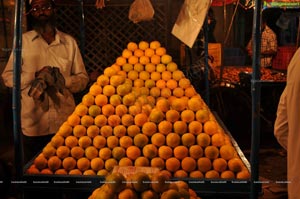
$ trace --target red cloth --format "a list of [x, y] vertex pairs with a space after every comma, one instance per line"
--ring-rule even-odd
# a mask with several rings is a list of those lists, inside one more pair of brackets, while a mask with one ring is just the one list
[[226, 5], [229, 4], [236, 2], [238, 0], [213, 0], [211, 6], [223, 6], [225, 2]]

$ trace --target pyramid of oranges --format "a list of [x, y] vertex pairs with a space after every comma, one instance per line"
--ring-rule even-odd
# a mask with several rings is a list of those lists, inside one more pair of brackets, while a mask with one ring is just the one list
[[35, 158], [32, 165], [27, 169], [27, 173], [54, 174], [97, 175], [106, 176], [116, 166], [142, 166], [157, 167], [174, 177], [207, 178], [249, 178], [250, 174], [231, 142], [230, 137], [224, 131], [201, 97], [195, 90], [191, 83], [178, 68], [176, 64], [166, 50], [158, 41], [147, 42], [143, 41], [138, 43], [129, 42], [127, 47], [111, 66], [107, 67], [83, 97], [81, 102], [76, 107], [73, 112], [61, 126], [52, 139]]

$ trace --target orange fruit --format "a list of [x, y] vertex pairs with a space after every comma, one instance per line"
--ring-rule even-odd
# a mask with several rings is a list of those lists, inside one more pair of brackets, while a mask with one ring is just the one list
[[124, 49], [122, 52], [122, 56], [127, 59], [131, 56], [132, 56], [132, 51], [128, 49]]
[[166, 160], [172, 157], [173, 155], [173, 151], [171, 147], [170, 146], [162, 145], [164, 146], [160, 146], [158, 149], [158, 156], [163, 159]]
[[159, 133], [164, 134], [162, 135], [166, 135], [170, 133], [171, 133], [171, 132], [173, 128], [173, 126], [171, 122], [166, 120], [161, 121], [158, 125], [158, 129]]
[[50, 144], [48, 144], [43, 148], [42, 153], [46, 159], [47, 158], [48, 158], [54, 155], [55, 155], [56, 151], [56, 148]]
[[145, 49], [149, 48], [150, 44], [146, 41], [140, 41], [138, 44], [139, 49], [143, 50], [147, 50]]
[[204, 152], [205, 156], [212, 160], [218, 158], [219, 156], [219, 149], [215, 146], [210, 146], [212, 145], [208, 146], [204, 149]]
[[184, 95], [190, 98], [191, 97], [195, 96], [197, 93], [194, 87], [192, 86], [185, 88], [184, 93]]
[[120, 116], [116, 115], [110, 115], [109, 117], [108, 115], [107, 121], [108, 125], [109, 125], [114, 128], [115, 127], [119, 125], [120, 125], [121, 121], [121, 120]]
[[[126, 65], [126, 61], [127, 62], [125, 57], [120, 56], [119, 58], [118, 56], [115, 63], [120, 66], [124, 65], [125, 63]], [[106, 75], [111, 76], [111, 75], [106, 74], [108, 73], [103, 73]]]
[[148, 56], [142, 55], [143, 56], [139, 57], [139, 63], [143, 64], [144, 65], [151, 63], [150, 62], [150, 58]]
[[119, 141], [119, 145], [124, 148], [126, 149], [127, 148], [133, 144], [133, 139], [129, 136], [125, 136], [127, 135], [120, 137]]
[[239, 179], [249, 179], [251, 176], [249, 171], [247, 170], [243, 170], [241, 171], [236, 174], [236, 178]]
[[154, 133], [151, 137], [151, 143], [158, 147], [159, 147], [165, 144], [165, 138], [164, 134], [160, 133]]
[[99, 85], [94, 83], [89, 89], [89, 93], [93, 95], [94, 96], [96, 96], [102, 93], [102, 87]]
[[88, 136], [83, 136], [79, 138], [78, 143], [78, 144], [80, 147], [85, 149], [86, 148], [89, 146], [91, 146], [92, 143], [92, 139]]
[[166, 113], [166, 120], [173, 123], [174, 122], [178, 121], [180, 117], [180, 113], [176, 110], [168, 110]]
[[69, 171], [70, 170], [74, 169], [76, 166], [76, 159], [72, 157], [65, 157], [67, 158], [63, 159], [62, 165], [64, 169]]
[[90, 169], [86, 170], [83, 172], [83, 175], [96, 175], [96, 172], [94, 170]]
[[166, 81], [162, 79], [160, 79], [156, 81], [156, 87], [160, 89], [162, 89], [166, 87]]
[[159, 64], [160, 64], [161, 59], [162, 58], [158, 55], [155, 54], [151, 56], [150, 61], [151, 63], [156, 65]]
[[70, 149], [72, 150], [70, 152], [72, 157], [76, 158], [74, 159], [79, 159], [84, 156], [84, 149], [78, 146], [76, 146]]
[[149, 45], [150, 48], [154, 50], [155, 50], [161, 46], [161, 45], [159, 41], [151, 41]]
[[166, 54], [166, 48], [162, 47], [158, 47], [158, 49], [157, 47], [155, 51], [156, 55], [157, 55], [161, 56], [165, 54]]
[[155, 123], [153, 122], [145, 122], [143, 126], [142, 127], [142, 133], [148, 136], [149, 137], [150, 137], [155, 133], [157, 132], [157, 127]]
[[205, 109], [201, 109], [197, 111], [196, 114], [196, 120], [202, 123], [204, 123], [209, 120], [209, 111]]
[[139, 166], [144, 167], [146, 167], [150, 165], [150, 162], [148, 158], [143, 156], [141, 156], [137, 158], [134, 162], [134, 166], [139, 167]]
[[68, 174], [71, 175], [82, 175], [82, 172], [78, 169], [73, 169], [69, 171]]
[[118, 105], [115, 107], [115, 114], [120, 116], [120, 117], [127, 113], [128, 110], [126, 106], [122, 104]]
[[101, 135], [98, 135], [94, 137], [93, 140], [93, 146], [97, 148], [98, 149], [103, 148], [106, 144], [106, 139], [105, 137]]
[[79, 124], [80, 124], [80, 118], [77, 114], [73, 113], [69, 116], [68, 115], [67, 122], [68, 124], [73, 127]]
[[75, 108], [74, 113], [75, 113], [79, 116], [83, 116], [87, 114], [88, 112], [88, 107], [86, 105], [82, 104], [78, 104]]
[[88, 146], [85, 150], [85, 157], [89, 159], [90, 160], [94, 159], [94, 158], [98, 157], [98, 149], [96, 147], [92, 146]]
[[183, 79], [180, 79], [178, 84], [180, 85], [178, 86], [182, 88], [185, 89], [191, 86], [191, 84], [190, 80], [186, 78], [181, 78]]
[[103, 94], [109, 97], [113, 95], [114, 93], [115, 95], [116, 89], [113, 85], [108, 84], [110, 85], [105, 85], [103, 88]]
[[197, 165], [197, 164], [196, 160], [190, 157], [185, 157], [185, 158], [181, 160], [181, 166], [184, 171], [189, 172], [194, 171], [196, 169]]
[[140, 49], [136, 49], [134, 52], [134, 56], [138, 57], [138, 58], [144, 55], [144, 51]]
[[130, 199], [128, 198], [133, 199], [138, 199], [137, 193], [132, 189], [130, 188], [126, 188], [121, 191], [120, 192], [118, 195], [118, 199]]
[[119, 166], [132, 166], [133, 164], [132, 160], [127, 157], [123, 157], [123, 159], [122, 157], [120, 161], [119, 159]]
[[132, 65], [133, 65], [137, 64], [139, 60], [138, 57], [139, 56], [133, 55], [128, 58], [128, 63]]
[[187, 147], [185, 146], [183, 146], [179, 145], [181, 146], [176, 146], [173, 150], [174, 157], [180, 160], [181, 160], [188, 156], [189, 155], [189, 151]]
[[88, 158], [84, 157], [83, 157], [77, 160], [77, 167], [80, 171], [84, 172], [84, 171], [89, 169], [90, 167], [90, 160]]
[[182, 135], [186, 133], [187, 131], [187, 127], [188, 127], [186, 122], [180, 120], [178, 121], [177, 121], [173, 123], [173, 127], [174, 133], [178, 133], [176, 134]]
[[122, 102], [121, 96], [116, 94], [115, 94], [111, 96], [110, 95], [109, 102], [109, 103], [115, 107], [121, 104]]
[[94, 119], [94, 124], [98, 126], [99, 128], [107, 124], [107, 117], [101, 114], [101, 115], [96, 116]]
[[113, 148], [118, 146], [119, 142], [119, 138], [116, 136], [112, 135], [112, 136], [107, 137], [107, 145], [110, 149], [114, 149]]
[[179, 112], [183, 111], [186, 107], [186, 106], [185, 102], [183, 98], [175, 98], [171, 103], [171, 108]]
[[145, 49], [145, 53], [144, 51], [145, 56], [149, 57], [149, 58], [153, 56], [155, 54], [155, 50], [151, 48], [149, 48]]
[[235, 150], [233, 146], [229, 145], [223, 145], [222, 147], [221, 145], [219, 152], [220, 150], [220, 157], [226, 160], [229, 160], [233, 158], [235, 154]]
[[239, 158], [233, 158], [228, 161], [228, 166], [229, 170], [230, 170], [236, 173], [242, 171], [244, 167], [244, 165], [241, 159]]
[[199, 135], [198, 133], [196, 140], [197, 140], [197, 144], [203, 147], [205, 147], [209, 145], [210, 145], [211, 139], [211, 138], [208, 134], [204, 133], [200, 133]]
[[141, 151], [139, 147], [132, 145], [134, 146], [129, 146], [126, 150], [126, 154], [129, 159], [134, 160], [138, 158], [140, 155], [141, 157]]
[[60, 135], [56, 134], [51, 138], [50, 144], [51, 142], [51, 145], [55, 147], [56, 148], [63, 145], [64, 143], [64, 137]]
[[174, 172], [174, 177], [177, 178], [187, 178], [188, 177], [188, 173], [184, 170], [181, 169]]
[[108, 137], [112, 135], [113, 133], [113, 128], [109, 125], [106, 125], [102, 126], [100, 130], [100, 134], [105, 137]]
[[220, 177], [223, 179], [234, 179], [235, 178], [235, 174], [231, 171], [230, 170], [227, 170], [223, 171], [220, 175]]
[[[173, 89], [177, 88], [177, 81], [173, 79], [168, 79], [166, 83], [166, 86], [172, 90], [175, 90]], [[164, 71], [163, 74], [166, 72], [168, 71]]]
[[53, 171], [54, 171], [60, 168], [62, 163], [61, 159], [56, 156], [53, 156], [49, 158], [47, 164], [48, 164], [48, 168]]
[[95, 100], [94, 101], [94, 96], [93, 95], [88, 93], [89, 94], [85, 94], [82, 98], [82, 104], [88, 107], [94, 104]]
[[193, 145], [189, 147], [189, 156], [197, 160], [198, 159], [203, 156], [203, 150], [201, 146], [197, 145]]
[[143, 155], [148, 158], [151, 159], [157, 156], [158, 152], [158, 151], [157, 147], [153, 144], [148, 144], [144, 146], [142, 150]]
[[217, 122], [212, 120], [209, 120], [205, 122], [203, 126], [203, 129], [206, 134], [211, 135], [212, 135], [218, 132], [218, 126]]
[[128, 136], [133, 137], [138, 134], [140, 133], [140, 127], [136, 125], [132, 125], [127, 128], [127, 132]]
[[109, 84], [109, 77], [103, 74], [101, 75], [97, 78], [97, 81], [96, 81], [99, 86], [104, 86]]
[[177, 158], [173, 157], [169, 158], [165, 161], [165, 166], [168, 171], [173, 172], [177, 171], [180, 167], [180, 165], [181, 165], [179, 160]]
[[82, 125], [76, 125], [75, 127], [74, 125], [73, 131], [73, 135], [79, 138], [86, 135], [86, 127]]
[[95, 104], [102, 107], [103, 106], [108, 103], [108, 97], [106, 95], [100, 94], [96, 96], [95, 99]]
[[219, 172], [222, 172], [226, 170], [227, 168], [227, 161], [222, 158], [216, 158], [218, 159], [214, 159], [213, 162], [213, 169]]
[[112, 157], [116, 159], [116, 160], [120, 160], [121, 158], [125, 157], [126, 153], [126, 151], [123, 147], [117, 146], [118, 147], [114, 147], [112, 150]]
[[138, 114], [134, 117], [134, 121], [135, 125], [139, 126], [140, 127], [141, 127], [145, 124], [144, 123], [148, 121], [148, 116], [144, 113], [140, 113]]
[[42, 154], [38, 156], [34, 159], [34, 162], [33, 162], [36, 168], [40, 170], [46, 168], [47, 164], [47, 160], [43, 154]]
[[163, 169], [165, 167], [165, 163], [164, 159], [163, 159], [159, 157], [155, 157], [151, 159], [150, 163], [151, 167], [156, 167], [160, 169]]
[[138, 45], [134, 42], [129, 42], [127, 45], [127, 49], [131, 51], [133, 51], [137, 49], [138, 47]]
[[52, 175], [53, 174], [53, 170], [52, 172], [49, 168], [44, 168], [46, 169], [42, 169], [40, 172], [40, 174], [45, 174]]
[[70, 151], [69, 147], [65, 146], [59, 146], [56, 151], [56, 155], [61, 159], [63, 159], [69, 156], [70, 152]]
[[63, 137], [67, 137], [71, 135], [72, 134], [72, 130], [73, 130], [72, 126], [71, 126], [66, 122], [64, 122], [59, 128], [57, 132], [57, 134], [63, 136]]
[[110, 104], [105, 104], [102, 108], [102, 114], [108, 117], [109, 116], [114, 114], [115, 110], [114, 106]]
[[110, 159], [106, 160], [104, 164], [106, 164], [104, 166], [106, 170], [110, 172], [111, 171], [112, 171], [114, 167], [118, 165], [118, 161], [117, 160], [113, 158], [108, 158]]
[[169, 146], [173, 148], [179, 145], [181, 140], [180, 136], [178, 135], [180, 134], [174, 133], [169, 133], [166, 137], [166, 142], [167, 146]]
[[196, 135], [200, 134], [202, 131], [202, 124], [198, 121], [191, 121], [188, 125], [188, 132], [193, 134]]
[[66, 175], [69, 173], [65, 170], [67, 169], [57, 169], [54, 174], [59, 175]]
[[182, 145], [189, 147], [195, 144], [196, 140], [195, 135], [191, 133], [186, 133], [181, 136], [181, 141]]
[[204, 176], [202, 172], [197, 170], [195, 170], [191, 172], [190, 171], [189, 176], [191, 178], [203, 178]]
[[198, 170], [204, 173], [208, 171], [212, 168], [212, 163], [210, 159], [206, 157], [202, 157], [198, 159], [197, 162], [197, 166]]
[[145, 146], [147, 143], [148, 145], [149, 140], [148, 136], [144, 134], [140, 134], [142, 133], [135, 135], [133, 139], [133, 141], [134, 145], [139, 147], [141, 148]]
[[179, 87], [178, 87], [174, 89], [172, 93], [174, 94], [172, 95], [178, 98], [182, 97], [186, 94], [185, 93], [183, 89]]
[[81, 125], [85, 126], [86, 127], [90, 126], [90, 125], [94, 124], [94, 118], [90, 115], [85, 115], [81, 117]]
[[169, 102], [168, 100], [164, 98], [159, 98], [161, 99], [158, 99], [156, 103], [156, 107], [157, 109], [162, 111], [163, 112], [167, 112], [169, 110], [170, 106]]
[[92, 125], [88, 127], [87, 130], [87, 135], [92, 138], [97, 137], [95, 136], [99, 135], [100, 131], [99, 127], [96, 125]]
[[196, 112], [197, 111], [203, 107], [203, 102], [200, 98], [196, 97], [193, 97], [189, 99], [188, 102], [188, 108], [191, 110]]
[[225, 143], [225, 139], [223, 134], [221, 133], [215, 133], [217, 134], [213, 134], [211, 137], [211, 144], [214, 146], [220, 147], [224, 145]]
[[207, 171], [205, 174], [205, 178], [210, 179], [215, 179], [220, 177], [220, 174], [218, 172], [214, 170], [209, 170], [211, 171]]
[[112, 152], [110, 148], [106, 147], [102, 148], [99, 150], [99, 157], [104, 160], [107, 160], [112, 157]]

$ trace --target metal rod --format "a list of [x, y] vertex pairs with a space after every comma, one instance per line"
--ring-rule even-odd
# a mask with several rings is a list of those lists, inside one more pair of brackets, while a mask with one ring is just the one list
[[260, 57], [261, 35], [261, 6], [262, 8], [261, 0], [256, 0], [255, 5], [253, 19], [252, 41], [253, 60], [252, 65], [253, 71], [251, 84], [252, 106], [252, 125], [251, 148], [251, 153], [250, 157], [251, 167], [251, 174], [250, 199], [258, 199], [259, 185], [258, 181], [259, 179], [259, 159], [260, 133], [260, 105], [261, 85], [259, 80], [260, 78]]
[[13, 67], [13, 81], [12, 100], [13, 122], [14, 143], [15, 155], [15, 161], [16, 177], [20, 179], [23, 175], [23, 147], [21, 138], [21, 133], [20, 102], [20, 78], [21, 64], [22, 42], [22, 22], [23, 0], [17, 0], [15, 4], [15, 16], [14, 27], [15, 25], [14, 32], [14, 49], [13, 54], [14, 52]]
[[208, 53], [208, 16], [206, 15], [204, 22], [203, 31], [204, 29], [204, 48], [205, 56], [204, 60], [205, 66], [204, 70], [205, 86], [205, 90], [207, 91], [205, 97], [205, 101], [208, 106], [210, 106], [210, 102], [209, 95], [210, 97], [209, 86], [209, 73], [208, 56], [209, 56]]

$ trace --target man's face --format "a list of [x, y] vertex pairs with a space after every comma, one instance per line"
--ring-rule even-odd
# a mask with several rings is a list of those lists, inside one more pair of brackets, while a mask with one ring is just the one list
[[30, 13], [33, 19], [33, 24], [34, 28], [42, 28], [50, 25], [51, 26], [55, 26], [55, 12], [50, 0], [33, 0], [31, 4], [31, 8]]

